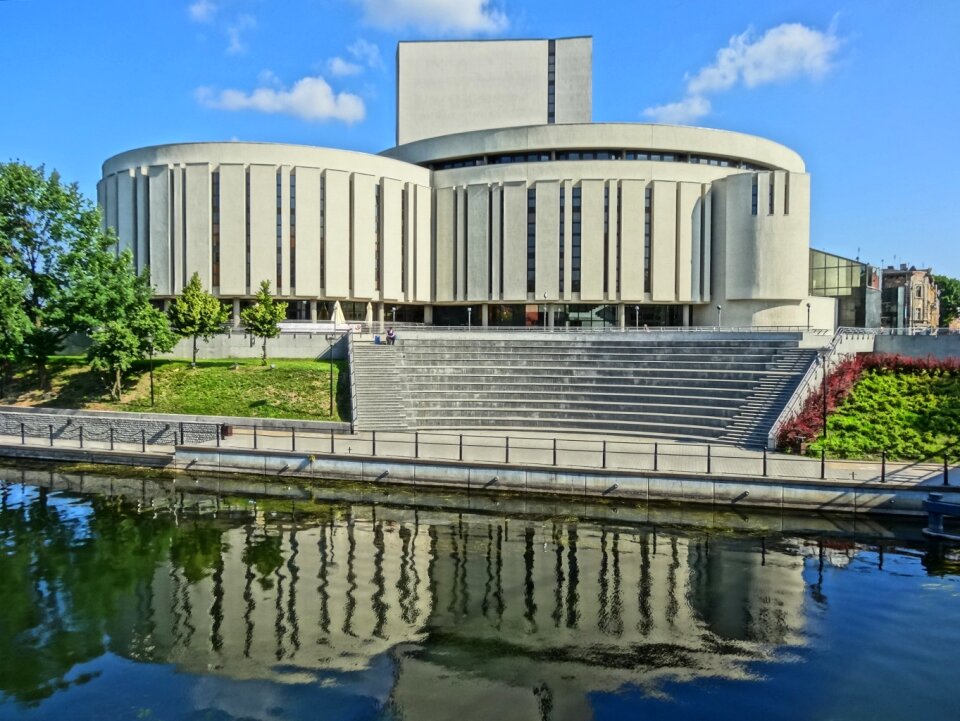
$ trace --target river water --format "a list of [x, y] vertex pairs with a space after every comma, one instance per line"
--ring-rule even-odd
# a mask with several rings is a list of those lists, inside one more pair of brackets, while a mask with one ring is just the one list
[[919, 540], [920, 521], [897, 527], [839, 519], [738, 516], [730, 525], [709, 514], [657, 516], [648, 509], [554, 505], [547, 509], [491, 498], [464, 506], [463, 498], [411, 497], [338, 488], [239, 486], [207, 492], [211, 482], [170, 483], [83, 475], [26, 473], [0, 468], [0, 701], [0, 719], [146, 719], [150, 720], [423, 719], [572, 719], [959, 719], [956, 685], [960, 675], [960, 570], [955, 551]]

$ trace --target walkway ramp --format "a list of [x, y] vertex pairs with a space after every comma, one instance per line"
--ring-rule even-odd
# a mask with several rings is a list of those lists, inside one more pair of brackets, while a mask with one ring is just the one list
[[355, 340], [353, 346], [352, 382], [355, 386], [356, 419], [355, 430], [404, 430], [410, 428], [407, 415], [409, 403], [406, 395], [401, 366], [401, 354], [398, 347], [375, 343], [371, 341]]

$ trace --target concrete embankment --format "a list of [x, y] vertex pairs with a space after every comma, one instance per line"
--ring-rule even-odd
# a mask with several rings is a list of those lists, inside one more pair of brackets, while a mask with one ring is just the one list
[[86, 463], [157, 468], [172, 468], [175, 456], [171, 453], [143, 452], [124, 450], [111, 450], [15, 445], [0, 445], [0, 457], [17, 460], [46, 461], [61, 463]]
[[254, 474], [277, 479], [292, 478], [344, 480], [430, 488], [444, 488], [465, 493], [501, 492], [601, 499], [609, 501], [690, 503], [735, 509], [739, 507], [799, 511], [822, 511], [863, 514], [924, 515], [921, 504], [930, 491], [943, 492], [960, 501], [960, 488], [944, 486], [936, 479], [919, 483], [863, 483], [801, 479], [772, 479], [684, 473], [585, 470], [411, 459], [387, 459], [356, 455], [312, 455], [307, 453], [182, 446], [176, 449], [175, 466], [179, 472], [197, 473]]

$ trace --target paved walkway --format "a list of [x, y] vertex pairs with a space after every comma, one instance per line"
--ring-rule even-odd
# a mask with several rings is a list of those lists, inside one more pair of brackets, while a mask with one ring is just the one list
[[[225, 448], [307, 452], [319, 456], [331, 453], [384, 457], [550, 466], [572, 470], [597, 469], [640, 471], [657, 471], [775, 478], [821, 480], [821, 464], [819, 459], [776, 453], [765, 453], [730, 446], [672, 442], [613, 434], [575, 433], [549, 433], [541, 431], [512, 431], [484, 430], [358, 433], [354, 435], [302, 430], [268, 429], [241, 426], [219, 443]], [[823, 466], [823, 481], [881, 482], [896, 485], [942, 485], [943, 463], [887, 463], [885, 473], [879, 462], [830, 460]], [[141, 443], [114, 442], [114, 451], [142, 452]], [[146, 445], [146, 452], [169, 455], [175, 451], [173, 445]], [[55, 448], [80, 449], [78, 439], [55, 439]], [[109, 442], [87, 440], [83, 448], [109, 451]], [[48, 438], [27, 438], [25, 446], [50, 447]], [[0, 436], [0, 445], [21, 445], [20, 436]], [[949, 474], [954, 483], [960, 486], [960, 466], [954, 466]]]

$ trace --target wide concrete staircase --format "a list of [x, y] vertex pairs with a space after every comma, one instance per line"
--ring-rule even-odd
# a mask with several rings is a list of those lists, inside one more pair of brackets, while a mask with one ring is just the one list
[[405, 391], [401, 369], [402, 358], [398, 346], [378, 345], [370, 341], [353, 341], [352, 383], [355, 387], [356, 421], [355, 430], [404, 430], [410, 428], [407, 413], [409, 404]]
[[651, 338], [592, 338], [573, 334], [506, 339], [424, 336], [403, 337], [395, 348], [400, 349], [410, 425], [419, 428], [530, 428], [628, 433], [646, 437], [761, 446], [773, 421], [816, 355], [816, 351], [798, 349], [799, 334], [748, 334], [744, 337], [655, 336]]

